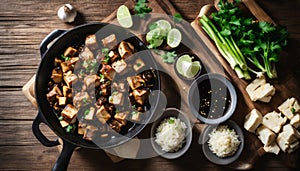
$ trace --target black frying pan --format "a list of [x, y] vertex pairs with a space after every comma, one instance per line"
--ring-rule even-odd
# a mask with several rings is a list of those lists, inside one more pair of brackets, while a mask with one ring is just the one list
[[[61, 55], [68, 46], [75, 45], [79, 45], [84, 43], [85, 39], [88, 34], [95, 34], [100, 29], [105, 29], [105, 31], [101, 31], [101, 34], [97, 34], [97, 41], [113, 33], [117, 35], [118, 42], [123, 40], [128, 41], [133, 44], [138, 51], [142, 51], [147, 49], [143, 42], [130, 32], [118, 26], [104, 23], [94, 23], [92, 24], [87, 24], [76, 27], [68, 31], [60, 30], [56, 30], [49, 34], [43, 41], [40, 48], [42, 59], [36, 75], [35, 90], [36, 98], [39, 108], [38, 114], [33, 123], [32, 128], [34, 134], [39, 141], [44, 145], [50, 147], [59, 145], [58, 140], [52, 142], [43, 135], [39, 128], [40, 123], [44, 123], [50, 127], [63, 141], [63, 149], [52, 170], [67, 170], [69, 161], [75, 147], [81, 147], [95, 149], [99, 149], [99, 147], [92, 142], [84, 140], [81, 135], [66, 133], [65, 130], [61, 126], [46, 97], [47, 91], [47, 85], [50, 80], [51, 73], [53, 68], [54, 58]], [[113, 139], [109, 139], [103, 144], [101, 144], [101, 148], [110, 148], [118, 146], [126, 142], [137, 135], [146, 125], [150, 120], [159, 101], [159, 94], [156, 94], [150, 108], [149, 107], [148, 115], [143, 122], [143, 124], [137, 124], [124, 135]], [[157, 70], [157, 68], [150, 52], [147, 52], [147, 64]], [[157, 81], [154, 89], [158, 90], [160, 89], [159, 76], [157, 71]], [[56, 39], [52, 45], [51, 45], [48, 50], [47, 45], [54, 40]]]

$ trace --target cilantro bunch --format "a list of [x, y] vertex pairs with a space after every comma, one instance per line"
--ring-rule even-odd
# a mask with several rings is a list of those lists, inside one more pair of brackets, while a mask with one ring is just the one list
[[[213, 19], [211, 20], [204, 15], [200, 20], [202, 27], [215, 42], [220, 52], [230, 64], [231, 66], [236, 72], [240, 78], [250, 79], [250, 76], [247, 74], [248, 70], [257, 74], [260, 72], [267, 73], [269, 78], [276, 78], [277, 74], [275, 64], [280, 59], [279, 54], [280, 52], [287, 44], [288, 33], [286, 28], [278, 26], [262, 21], [256, 21], [251, 18], [245, 16], [238, 6], [239, 1], [229, 2], [224, 2], [221, 0], [218, 5], [220, 9], [218, 12], [212, 14]], [[248, 64], [250, 64], [256, 68], [254, 69], [250, 68]]]
[[149, 7], [148, 7], [146, 3], [148, 2], [145, 0], [137, 0], [135, 6], [134, 5], [134, 10], [138, 16], [143, 17], [148, 13], [149, 13], [153, 10]]

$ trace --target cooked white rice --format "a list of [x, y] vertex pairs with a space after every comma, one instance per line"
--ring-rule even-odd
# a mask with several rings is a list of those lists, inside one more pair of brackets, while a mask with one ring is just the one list
[[186, 128], [187, 128], [185, 123], [183, 122], [178, 118], [173, 117], [169, 117], [169, 118], [164, 119], [158, 127], [155, 135], [156, 137], [155, 142], [159, 145], [160, 145], [163, 151], [170, 152], [175, 152], [179, 150], [182, 146], [185, 141], [185, 136], [186, 136], [185, 132]]
[[238, 149], [238, 148], [240, 144], [239, 137], [234, 129], [229, 129], [227, 125], [220, 125], [212, 131], [209, 135], [209, 139], [208, 144], [211, 151], [219, 157], [228, 157], [234, 155]]

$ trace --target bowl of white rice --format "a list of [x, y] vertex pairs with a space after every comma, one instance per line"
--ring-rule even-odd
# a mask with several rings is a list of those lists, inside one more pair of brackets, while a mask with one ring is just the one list
[[241, 129], [234, 121], [230, 120], [227, 121], [218, 125], [208, 125], [200, 136], [199, 140], [199, 144], [203, 144], [202, 145], [203, 152], [207, 159], [212, 162], [216, 164], [222, 165], [226, 165], [232, 163], [238, 159], [242, 152], [244, 145], [244, 138], [243, 133]]
[[192, 138], [192, 129], [191, 124], [187, 116], [179, 110], [175, 108], [166, 108], [162, 115], [155, 120], [152, 125], [151, 130], [151, 143], [154, 150], [157, 154], [165, 158], [170, 159], [174, 159], [179, 157], [183, 155], [187, 151], [191, 144]]

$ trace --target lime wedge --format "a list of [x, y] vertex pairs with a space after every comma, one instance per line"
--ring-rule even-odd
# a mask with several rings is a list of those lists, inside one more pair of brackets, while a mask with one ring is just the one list
[[132, 27], [133, 23], [131, 13], [130, 15], [129, 9], [124, 5], [122, 5], [118, 8], [117, 13], [117, 19], [120, 25], [125, 28], [129, 28]]
[[184, 56], [179, 57], [176, 63], [176, 68], [179, 74], [180, 74], [188, 78], [192, 78], [193, 77], [200, 71], [201, 67], [200, 63], [201, 62], [197, 61], [192, 62], [192, 58], [188, 55], [182, 55]]
[[182, 39], [181, 33], [178, 29], [174, 28], [172, 29], [168, 32], [167, 39], [167, 44], [172, 48], [173, 48], [177, 47], [180, 43]]
[[161, 30], [166, 30], [164, 31], [169, 32], [171, 29], [171, 24], [166, 20], [162, 20], [164, 19], [156, 21], [157, 27], [163, 29]]

